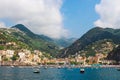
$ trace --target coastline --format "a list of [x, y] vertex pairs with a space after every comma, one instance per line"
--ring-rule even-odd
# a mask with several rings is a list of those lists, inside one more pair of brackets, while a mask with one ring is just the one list
[[36, 67], [41, 68], [41, 67], [46, 68], [120, 68], [120, 65], [102, 65], [93, 67], [92, 65], [84, 65], [86, 66], [80, 65], [76, 65], [72, 66], [66, 65], [0, 65], [1, 66], [5, 67], [3, 66], [11, 67], [34, 67], [32, 68]]

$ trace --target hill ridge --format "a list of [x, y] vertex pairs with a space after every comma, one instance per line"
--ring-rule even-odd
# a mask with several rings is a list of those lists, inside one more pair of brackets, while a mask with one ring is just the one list
[[[89, 30], [89, 31], [85, 33], [82, 37], [75, 41], [73, 44], [66, 48], [62, 50], [60, 54], [59, 55], [59, 56], [64, 57], [68, 57], [69, 55], [73, 55], [80, 51], [80, 50], [85, 49], [86, 46], [90, 45], [95, 42], [101, 40], [108, 39], [112, 40], [113, 43], [118, 44], [120, 43], [120, 29], [105, 28], [96, 27]], [[117, 35], [116, 33], [117, 31]]]

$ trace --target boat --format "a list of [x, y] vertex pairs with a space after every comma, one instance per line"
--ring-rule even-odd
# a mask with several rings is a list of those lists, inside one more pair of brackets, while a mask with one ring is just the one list
[[14, 68], [13, 64], [12, 66], [9, 67]]
[[32, 73], [41, 73], [39, 71], [35, 71]]
[[58, 66], [58, 69], [63, 68], [60, 66]]
[[40, 73], [40, 71], [37, 71], [37, 70], [32, 73]]
[[117, 71], [120, 71], [120, 68], [117, 68]]
[[83, 69], [84, 68], [80, 69], [80, 73], [84, 73], [86, 71]]
[[35, 73], [40, 73], [39, 69], [36, 69], [32, 72]]

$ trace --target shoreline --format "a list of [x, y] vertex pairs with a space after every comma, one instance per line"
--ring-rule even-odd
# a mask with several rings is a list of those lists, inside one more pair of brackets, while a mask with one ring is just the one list
[[103, 65], [97, 66], [85, 65], [86, 66], [80, 65], [76, 65], [72, 66], [66, 65], [0, 65], [0, 67], [34, 67], [32, 68], [36, 67], [41, 68], [41, 67], [46, 68], [120, 68], [120, 65]]

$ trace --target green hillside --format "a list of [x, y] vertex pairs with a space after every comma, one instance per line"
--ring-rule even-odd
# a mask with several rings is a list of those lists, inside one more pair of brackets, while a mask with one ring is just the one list
[[[35, 34], [31, 31], [25, 26], [21, 24], [16, 24], [18, 25], [13, 26], [10, 28], [0, 28], [0, 47], [1, 51], [3, 49], [14, 49], [18, 50], [23, 48], [24, 49], [35, 50], [39, 50], [46, 53], [53, 55], [51, 56], [56, 56], [56, 55], [59, 51], [61, 48], [61, 47], [63, 48], [71, 44], [73, 44], [71, 43], [75, 40], [71, 39], [70, 40], [68, 39], [53, 39], [46, 36], [42, 35]], [[5, 44], [9, 44], [7, 43], [12, 43], [16, 44], [12, 46], [11, 45], [9, 46]]]
[[74, 42], [73, 44], [66, 48], [62, 50], [60, 54], [58, 55], [61, 57], [66, 57], [70, 55], [73, 55], [82, 50], [83, 50], [88, 46], [94, 44], [96, 41], [105, 40], [103, 39], [110, 40], [113, 42], [111, 43], [118, 44], [120, 43], [120, 29], [118, 29], [104, 28], [96, 27], [90, 30], [86, 33], [79, 39]]
[[113, 60], [117, 62], [118, 64], [120, 61], [120, 45], [116, 48], [115, 48], [110, 52], [109, 53], [107, 57], [108, 60]]
[[[21, 48], [25, 49], [28, 48], [26, 49], [35, 50], [39, 50], [43, 52], [51, 54], [53, 56], [55, 56], [57, 53], [59, 49], [59, 48], [56, 44], [46, 41], [49, 39], [47, 38], [43, 38], [43, 35], [42, 37], [33, 33], [23, 25], [19, 24], [15, 26], [11, 27], [13, 28], [6, 29], [8, 28], [4, 28], [2, 29], [1, 27], [0, 31], [1, 35], [0, 33], [0, 45], [1, 43], [0, 48], [3, 49], [23, 49]], [[10, 42], [13, 42], [17, 45], [13, 46], [15, 45], [11, 46], [7, 46], [6, 44]]]

